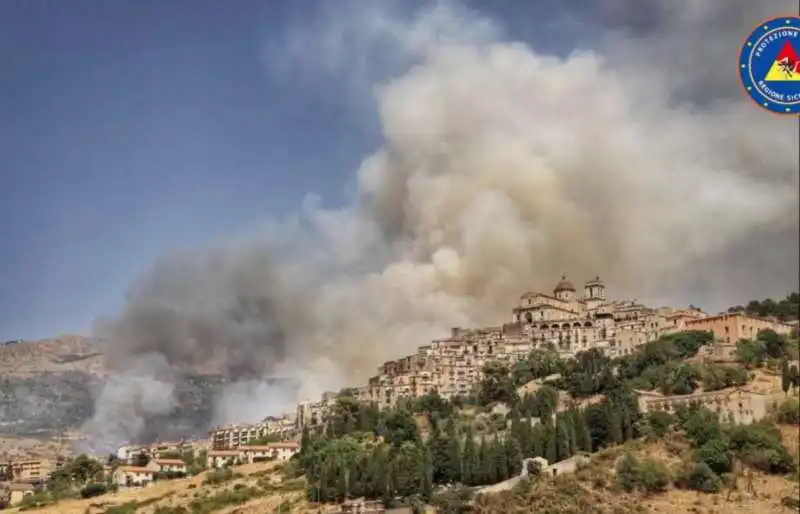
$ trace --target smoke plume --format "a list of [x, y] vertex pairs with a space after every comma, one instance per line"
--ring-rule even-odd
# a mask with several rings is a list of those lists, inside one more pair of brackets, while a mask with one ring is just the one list
[[[594, 33], [593, 42], [563, 55], [549, 55], [508, 39], [499, 23], [453, 3], [440, 3], [404, 19], [389, 7], [327, 11], [310, 26], [291, 27], [281, 51], [269, 52], [271, 65], [285, 81], [341, 77], [352, 91], [373, 90], [384, 143], [358, 167], [352, 203], [340, 209], [324, 209], [311, 197], [291, 219], [274, 222], [258, 233], [167, 255], [131, 286], [121, 313], [98, 324], [97, 333], [108, 341], [109, 365], [119, 373], [98, 395], [95, 416], [84, 428], [107, 443], [153, 433], [153, 420], [173, 407], [174, 386], [189, 369], [225, 374], [234, 383], [220, 394], [215, 422], [253, 421], [328, 389], [362, 383], [382, 360], [406, 354], [452, 327], [503, 323], [521, 292], [550, 289], [563, 271], [577, 283], [601, 274], [614, 298], [635, 295], [640, 299], [719, 309], [747, 299], [782, 294], [797, 281], [797, 122], [760, 111], [739, 90], [735, 61], [742, 37], [758, 19], [770, 16], [758, 2], [666, 0], [611, 2], [565, 21], [563, 35]], [[284, 378], [289, 385], [265, 385], [267, 378]]]

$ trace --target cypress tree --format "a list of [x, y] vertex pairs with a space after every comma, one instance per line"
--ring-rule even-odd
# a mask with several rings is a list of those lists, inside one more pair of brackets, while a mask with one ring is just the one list
[[571, 457], [570, 448], [570, 443], [568, 430], [564, 419], [561, 419], [556, 422], [555, 429], [556, 453], [557, 459], [553, 462], [557, 462]]
[[427, 449], [430, 451], [432, 457], [433, 475], [433, 482], [439, 484], [446, 482], [448, 459], [447, 450], [448, 452], [448, 442], [446, 436], [440, 432], [438, 426], [434, 425], [432, 433], [426, 444]]
[[423, 475], [421, 479], [422, 485], [420, 492], [420, 495], [423, 500], [427, 502], [431, 499], [433, 488], [433, 468], [432, 457], [430, 451], [427, 447], [423, 447], [423, 462], [422, 471]]
[[443, 467], [445, 472], [443, 477], [446, 483], [456, 483], [461, 480], [462, 454], [461, 444], [456, 432], [455, 421], [452, 417], [449, 417], [445, 427], [445, 432], [447, 436], [446, 441], [446, 465]]
[[508, 478], [514, 477], [521, 472], [523, 455], [520, 442], [512, 435], [506, 437], [505, 442], [505, 446]]
[[550, 464], [558, 461], [558, 451], [556, 430], [551, 421], [545, 424], [545, 440], [544, 457], [548, 462]]
[[490, 472], [491, 474], [489, 483], [498, 483], [508, 479], [508, 467], [505, 447], [499, 436], [495, 433], [489, 449], [491, 457]]
[[792, 383], [792, 378], [789, 365], [787, 361], [783, 360], [782, 366], [781, 385], [783, 392], [787, 395]]
[[534, 457], [545, 457], [546, 439], [546, 433], [544, 425], [540, 423], [531, 428], [531, 434], [530, 443], [527, 453], [526, 451], [527, 456]]
[[577, 451], [577, 442], [576, 440], [577, 436], [574, 421], [574, 415], [570, 412], [566, 412], [562, 417], [562, 419], [565, 424], [567, 432], [567, 436], [569, 444], [569, 448], [568, 452], [570, 456], [574, 455]]
[[573, 413], [573, 422], [575, 427], [576, 443], [577, 450], [587, 452], [592, 452], [591, 437], [588, 427], [586, 425], [584, 414], [579, 409], [575, 409]]
[[611, 402], [607, 402], [606, 409], [606, 415], [608, 422], [608, 440], [605, 442], [610, 445], [615, 445], [623, 443], [623, 435], [622, 422], [619, 410], [615, 408], [615, 405]]
[[482, 437], [479, 449], [479, 464], [478, 473], [476, 473], [476, 478], [478, 485], [483, 485], [489, 483], [492, 472], [492, 462], [489, 445], [487, 443], [485, 437]]
[[477, 475], [480, 465], [478, 450], [475, 443], [471, 426], [468, 426], [466, 431], [462, 459], [462, 470], [461, 477], [463, 483], [469, 486], [473, 486], [478, 484]]
[[515, 437], [522, 451], [523, 455], [528, 456], [530, 451], [532, 451], [532, 434], [533, 436], [532, 428], [529, 417], [524, 419], [519, 419], [517, 429], [516, 431], [512, 430], [511, 434]]
[[634, 435], [634, 430], [633, 423], [630, 412], [627, 408], [624, 408], [622, 414], [622, 421], [623, 437], [624, 441], [628, 441], [633, 439]]

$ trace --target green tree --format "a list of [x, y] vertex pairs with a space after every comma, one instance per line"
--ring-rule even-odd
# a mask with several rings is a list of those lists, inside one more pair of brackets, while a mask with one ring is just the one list
[[757, 336], [757, 340], [763, 344], [767, 355], [773, 358], [779, 358], [784, 355], [787, 339], [783, 336], [770, 329], [765, 329], [758, 332]]
[[508, 477], [508, 466], [506, 449], [498, 434], [495, 434], [489, 446], [490, 463], [488, 471], [490, 475], [489, 478], [489, 483], [498, 483], [507, 479]]
[[721, 491], [722, 482], [720, 478], [716, 475], [708, 465], [703, 462], [688, 462], [683, 465], [679, 471], [675, 482], [677, 487], [684, 489], [690, 489], [708, 493], [715, 493]]
[[423, 452], [420, 446], [410, 441], [405, 441], [398, 450], [393, 461], [393, 471], [394, 487], [396, 494], [402, 497], [408, 497], [426, 488], [424, 483], [427, 471], [425, 467]]
[[511, 405], [515, 405], [519, 400], [515, 384], [509, 373], [509, 369], [504, 365], [496, 361], [489, 361], [484, 366], [482, 370], [483, 377], [479, 385], [478, 401], [482, 405], [487, 405], [494, 402], [502, 402]]
[[755, 341], [748, 339], [740, 339], [736, 344], [736, 353], [738, 360], [744, 364], [746, 368], [751, 369], [759, 367], [763, 364], [766, 354], [766, 350], [763, 344], [759, 341]]
[[592, 452], [591, 435], [587, 426], [586, 426], [584, 414], [580, 409], [576, 408], [570, 409], [571, 421], [575, 431], [575, 446], [577, 451]]
[[556, 461], [560, 461], [568, 458], [572, 456], [572, 451], [570, 438], [566, 420], [563, 417], [559, 416], [555, 424], [555, 433]]
[[462, 479], [463, 483], [469, 486], [477, 485], [480, 481], [479, 476], [480, 461], [477, 447], [476, 446], [472, 429], [470, 424], [465, 431], [465, 436], [462, 459]]
[[544, 438], [545, 442], [544, 451], [544, 457], [549, 463], [558, 462], [558, 445], [556, 429], [553, 422], [549, 421], [544, 424]]
[[784, 393], [787, 394], [792, 385], [792, 378], [788, 361], [784, 360], [782, 365], [781, 386]]
[[389, 412], [383, 421], [382, 434], [392, 447], [399, 447], [406, 442], [411, 442], [418, 443], [421, 439], [419, 429], [409, 411], [403, 408], [396, 408]]
[[653, 435], [656, 439], [660, 439], [664, 437], [672, 424], [674, 423], [674, 418], [670, 413], [663, 411], [656, 410], [647, 413], [646, 418], [646, 422], [651, 430]]
[[481, 440], [478, 453], [479, 457], [479, 464], [478, 473], [476, 473], [477, 485], [482, 485], [490, 483], [493, 475], [493, 463], [489, 445], [484, 436]]
[[505, 439], [505, 446], [507, 469], [507, 475], [509, 478], [517, 475], [521, 472], [522, 466], [523, 455], [521, 446], [518, 440], [512, 435], [508, 435]]
[[430, 500], [432, 496], [433, 486], [434, 483], [433, 478], [433, 470], [434, 468], [432, 460], [432, 456], [430, 452], [427, 448], [423, 447], [423, 466], [422, 487], [420, 493], [421, 498], [426, 501]]
[[426, 444], [427, 448], [431, 455], [433, 469], [432, 474], [434, 483], [447, 483], [446, 476], [448, 473], [448, 460], [447, 456], [448, 442], [447, 437], [441, 431], [437, 425], [434, 425], [430, 436]]
[[622, 424], [621, 413], [612, 402], [605, 402], [606, 414], [606, 419], [608, 422], [608, 443], [614, 445], [621, 444], [624, 440], [624, 436]]
[[531, 432], [530, 446], [524, 450], [526, 457], [545, 457], [545, 452], [547, 440], [546, 435], [546, 430], [543, 424], [540, 423], [532, 427]]
[[713, 471], [718, 474], [731, 472], [733, 464], [731, 456], [729, 441], [723, 438], [714, 438], [704, 443], [696, 452], [698, 460], [704, 463]]
[[446, 483], [454, 484], [461, 481], [462, 455], [462, 449], [456, 429], [455, 420], [452, 416], [447, 421], [445, 427], [445, 433], [447, 438], [446, 455], [445, 477]]
[[800, 371], [797, 366], [793, 364], [790, 368], [789, 372], [791, 379], [792, 387], [796, 388], [800, 387]]
[[723, 433], [717, 415], [706, 409], [703, 408], [692, 411], [683, 423], [683, 427], [687, 437], [694, 447], [700, 447], [714, 439], [722, 439]]

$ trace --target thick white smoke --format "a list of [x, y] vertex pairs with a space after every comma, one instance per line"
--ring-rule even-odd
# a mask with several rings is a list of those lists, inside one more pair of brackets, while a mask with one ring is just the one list
[[[636, 33], [606, 27], [594, 50], [578, 50], [563, 58], [539, 53], [524, 44], [504, 41], [497, 24], [452, 4], [441, 4], [403, 23], [380, 9], [363, 16], [341, 10], [329, 23], [289, 31], [288, 56], [296, 61], [312, 54], [323, 61], [304, 61], [303, 76], [318, 70], [333, 74], [348, 70], [343, 51], [359, 64], [351, 84], [374, 81], [370, 45], [380, 41], [384, 68], [414, 62], [396, 77], [373, 84], [384, 142], [357, 170], [355, 201], [343, 209], [325, 210], [310, 200], [296, 217], [246, 238], [217, 243], [206, 249], [169, 255], [133, 286], [120, 315], [99, 325], [98, 333], [109, 340], [109, 365], [127, 371], [98, 397], [95, 416], [85, 429], [127, 439], [171, 407], [172, 386], [187, 367], [220, 371], [238, 383], [223, 392], [216, 421], [252, 421], [329, 388], [362, 383], [382, 360], [402, 355], [453, 327], [504, 322], [522, 291], [550, 288], [563, 270], [577, 281], [601, 275], [614, 296], [631, 295], [683, 305], [698, 298], [716, 308], [767, 295], [778, 295], [797, 280], [797, 124], [760, 111], [737, 92], [735, 61], [738, 43], [754, 21], [770, 14], [749, 1], [710, 2], [665, 0], [651, 3], [657, 16]], [[129, 363], [155, 357], [168, 372], [152, 373]], [[292, 387], [262, 385], [268, 376], [292, 379]]]

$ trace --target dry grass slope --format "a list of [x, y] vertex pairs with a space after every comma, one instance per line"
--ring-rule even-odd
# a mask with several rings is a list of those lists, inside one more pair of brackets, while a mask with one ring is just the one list
[[[218, 484], [205, 483], [207, 472], [188, 479], [165, 481], [143, 488], [131, 488], [88, 499], [63, 500], [53, 505], [32, 510], [10, 509], [8, 513], [30, 512], [38, 514], [132, 514], [179, 513], [194, 514], [198, 512], [220, 514], [268, 514], [273, 512], [285, 514], [296, 514], [308, 511], [302, 481], [283, 481], [275, 463], [260, 463], [236, 467], [234, 478]], [[237, 492], [242, 498], [249, 496], [245, 491], [259, 491], [246, 501], [225, 504], [220, 499], [224, 494]], [[192, 502], [209, 510], [189, 510]]]
[[[678, 466], [688, 450], [688, 445], [677, 439], [648, 444], [638, 441], [594, 455], [589, 466], [579, 470], [574, 476], [567, 475], [551, 479], [542, 479], [519, 485], [506, 492], [476, 497], [476, 507], [481, 514], [511, 514], [535, 512], [542, 514], [714, 514], [789, 514], [797, 511], [780, 503], [784, 497], [799, 498], [798, 475], [784, 477], [756, 473], [753, 479], [755, 494], [747, 493], [746, 478], [738, 477], [735, 488], [729, 487], [714, 495], [671, 488], [664, 493], [648, 495], [622, 492], [614, 488], [614, 475], [617, 461], [629, 450], [638, 457], [658, 458], [671, 468]], [[798, 461], [798, 426], [782, 426], [783, 442]]]

